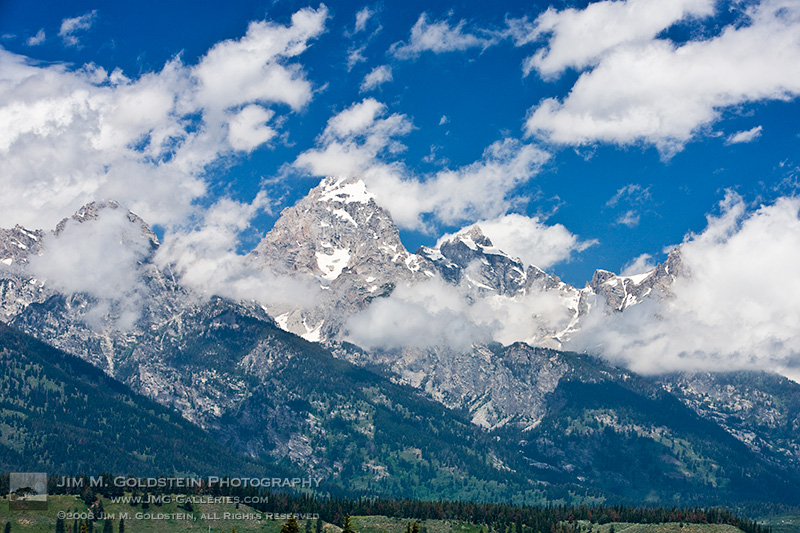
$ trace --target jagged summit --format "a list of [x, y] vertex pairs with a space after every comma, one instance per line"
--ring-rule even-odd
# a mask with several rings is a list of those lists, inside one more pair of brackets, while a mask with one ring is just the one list
[[643, 273], [635, 275], [618, 275], [612, 272], [600, 269], [596, 270], [591, 281], [586, 286], [603, 299], [610, 309], [617, 311], [621, 311], [649, 297], [670, 298], [672, 294], [671, 287], [683, 270], [680, 247], [676, 247], [669, 254], [666, 261]]
[[363, 308], [376, 298], [389, 295], [399, 283], [412, 284], [435, 275], [435, 269], [429, 262], [407, 251], [400, 240], [399, 231], [388, 212], [378, 204], [362, 180], [355, 178], [329, 178], [324, 179], [296, 204], [283, 210], [273, 228], [250, 254], [253, 264], [279, 273], [311, 278], [321, 285], [325, 293], [313, 310], [271, 309], [281, 327], [312, 340], [329, 339], [337, 333], [346, 317]]
[[418, 276], [422, 268], [419, 259], [404, 248], [399, 236], [399, 231], [388, 212], [378, 205], [362, 180], [353, 178], [326, 178], [295, 206], [284, 209], [275, 225], [251, 254], [256, 261], [282, 272], [297, 272], [316, 276], [323, 285], [330, 285], [342, 276], [370, 279], [367, 283], [384, 283]]
[[82, 207], [72, 216], [64, 219], [55, 227], [54, 234], [57, 236], [63, 232], [67, 223], [72, 220], [82, 223], [97, 220], [103, 212], [122, 210], [129, 221], [140, 228], [142, 237], [148, 239], [151, 243], [151, 245], [154, 249], [160, 245], [158, 238], [147, 223], [141, 217], [124, 207], [114, 200], [102, 200], [88, 203]]
[[374, 194], [368, 191], [365, 183], [360, 179], [356, 178], [334, 177], [327, 177], [322, 179], [318, 187], [313, 190], [318, 190], [321, 194], [318, 201], [333, 201], [347, 203], [357, 202], [362, 203], [368, 203], [375, 198]]

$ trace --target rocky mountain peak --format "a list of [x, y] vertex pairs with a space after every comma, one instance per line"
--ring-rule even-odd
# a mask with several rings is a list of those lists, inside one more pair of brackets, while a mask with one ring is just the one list
[[133, 212], [127, 210], [114, 200], [102, 200], [88, 203], [82, 207], [72, 216], [64, 219], [55, 227], [54, 234], [58, 237], [63, 231], [70, 220], [82, 223], [98, 220], [102, 213], [112, 211], [122, 210], [130, 223], [140, 228], [141, 236], [150, 241], [152, 248], [157, 248], [160, 244], [158, 238], [152, 230], [147, 222]]
[[378, 205], [362, 180], [329, 177], [325, 179], [297, 204], [284, 210], [273, 228], [258, 245], [252, 254], [256, 260], [279, 271], [296, 272], [313, 275], [325, 285], [333, 283], [344, 274], [387, 281], [387, 268], [402, 280], [421, 270], [420, 259], [407, 251], [400, 240], [399, 231], [388, 212]]
[[623, 276], [604, 270], [597, 270], [588, 285], [597, 295], [603, 298], [610, 309], [617, 311], [621, 311], [649, 297], [669, 298], [671, 294], [671, 287], [683, 269], [679, 246], [670, 252], [666, 261], [641, 274]]
[[429, 261], [407, 251], [400, 240], [399, 231], [388, 211], [381, 207], [361, 179], [329, 177], [324, 179], [295, 205], [284, 209], [274, 227], [251, 253], [253, 263], [280, 273], [314, 278], [325, 291], [326, 295], [313, 310], [271, 309], [281, 327], [313, 341], [333, 337], [347, 316], [363, 308], [373, 299], [390, 294], [399, 283], [411, 284], [435, 276], [435, 270]]
[[10, 267], [13, 265], [22, 265], [26, 264], [30, 254], [36, 254], [40, 253], [44, 236], [43, 230], [30, 230], [17, 224], [13, 229], [6, 229], [0, 228], [0, 266]]
[[495, 246], [489, 237], [485, 235], [479, 226], [474, 225], [458, 233], [441, 239], [435, 248], [422, 247], [417, 251], [418, 255], [431, 261], [445, 280], [456, 285], [462, 284], [481, 293], [492, 292], [496, 294], [512, 296], [524, 291], [527, 278], [524, 264], [518, 259], [513, 258]]

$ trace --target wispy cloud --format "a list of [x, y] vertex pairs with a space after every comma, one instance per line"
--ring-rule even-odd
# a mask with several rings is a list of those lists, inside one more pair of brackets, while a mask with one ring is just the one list
[[46, 35], [44, 29], [40, 29], [34, 36], [29, 37], [26, 41], [26, 45], [31, 47], [36, 46], [43, 44], [46, 39]]
[[354, 33], [358, 33], [363, 31], [366, 29], [368, 21], [377, 13], [368, 6], [366, 6], [360, 10], [356, 14], [354, 30]]
[[467, 50], [471, 48], [478, 48], [485, 49], [497, 42], [497, 38], [480, 31], [472, 32], [468, 30], [466, 21], [462, 20], [453, 26], [447, 19], [430, 22], [426, 13], [422, 13], [412, 28], [408, 42], [398, 42], [393, 44], [390, 49], [390, 53], [399, 59], [414, 59], [424, 52], [441, 53]]
[[384, 84], [393, 80], [393, 76], [391, 67], [387, 65], [383, 65], [376, 67], [365, 76], [360, 87], [360, 92], [366, 92], [377, 88]]
[[97, 10], [93, 10], [82, 15], [71, 18], [67, 18], [62, 21], [58, 35], [62, 38], [63, 42], [68, 46], [78, 46], [80, 42], [80, 34], [89, 30], [94, 23], [97, 17]]
[[726, 138], [726, 143], [730, 144], [749, 143], [758, 140], [761, 136], [763, 127], [760, 125], [751, 129], [737, 132], [731, 135]]

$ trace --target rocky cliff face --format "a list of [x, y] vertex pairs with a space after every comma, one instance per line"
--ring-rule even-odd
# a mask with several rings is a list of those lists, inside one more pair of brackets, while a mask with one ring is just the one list
[[594, 293], [603, 298], [609, 309], [616, 311], [623, 311], [627, 308], [640, 302], [646, 298], [669, 298], [671, 294], [671, 286], [684, 270], [680, 254], [680, 249], [676, 248], [670, 252], [666, 261], [658, 265], [651, 270], [642, 274], [627, 276], [621, 276], [605, 270], [597, 270], [588, 286]]
[[389, 295], [399, 283], [412, 284], [433, 276], [434, 269], [428, 261], [407, 251], [400, 240], [398, 229], [388, 212], [378, 205], [361, 180], [326, 178], [303, 199], [295, 205], [284, 210], [273, 228], [250, 254], [254, 264], [272, 269], [276, 272], [315, 278], [327, 293], [313, 310], [302, 311], [288, 307], [269, 309], [282, 327], [311, 341], [327, 340], [335, 337], [347, 317], [367, 306], [372, 300]]

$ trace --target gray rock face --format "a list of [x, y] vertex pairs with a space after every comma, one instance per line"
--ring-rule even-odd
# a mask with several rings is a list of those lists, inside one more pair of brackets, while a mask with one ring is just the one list
[[0, 318], [7, 320], [21, 311], [31, 303], [43, 300], [46, 296], [41, 282], [27, 273], [25, 269], [29, 256], [41, 253], [44, 232], [37, 230], [32, 231], [18, 225], [11, 229], [0, 229]]
[[671, 286], [684, 269], [681, 260], [680, 249], [676, 248], [669, 253], [667, 260], [646, 273], [632, 276], [620, 276], [606, 270], [597, 270], [588, 286], [600, 297], [604, 299], [609, 308], [615, 311], [622, 311], [648, 297], [667, 298], [671, 297]]
[[312, 310], [299, 310], [286, 307], [269, 309], [282, 327], [313, 342], [333, 338], [347, 317], [367, 306], [373, 299], [389, 295], [399, 283], [415, 283], [434, 276], [434, 268], [428, 261], [407, 251], [400, 240], [399, 231], [388, 212], [376, 204], [373, 196], [361, 180], [326, 178], [303, 199], [295, 205], [284, 210], [275, 225], [250, 255], [254, 263], [278, 272], [315, 278], [327, 294]]
[[736, 372], [711, 373], [706, 372], [671, 374], [659, 377], [657, 381], [666, 390], [674, 395], [703, 418], [714, 421], [753, 451], [774, 463], [789, 463], [796, 467], [800, 466], [800, 443], [797, 438], [800, 433], [800, 387], [784, 377], [767, 373], [740, 371]]

